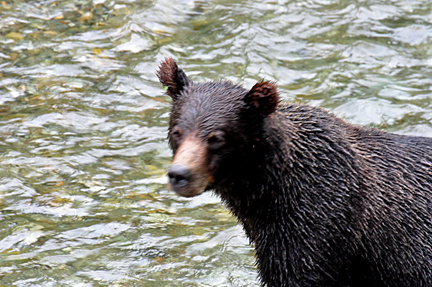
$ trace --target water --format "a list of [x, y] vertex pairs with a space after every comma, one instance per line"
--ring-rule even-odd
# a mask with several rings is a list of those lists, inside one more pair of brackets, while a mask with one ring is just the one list
[[166, 189], [166, 171], [172, 157], [165, 138], [170, 102], [154, 74], [158, 64], [165, 56], [173, 56], [194, 81], [226, 79], [244, 84], [248, 88], [262, 78], [277, 81], [283, 100], [306, 103], [325, 107], [354, 123], [371, 126], [402, 134], [432, 136], [432, 4], [427, 1], [346, 1], [342, 0], [268, 1], [167, 1], [112, 1], [106, 0], [52, 1], [0, 1], [0, 286], [259, 286], [254, 265], [254, 253], [241, 228], [216, 197], [210, 193], [191, 199], [180, 198]]

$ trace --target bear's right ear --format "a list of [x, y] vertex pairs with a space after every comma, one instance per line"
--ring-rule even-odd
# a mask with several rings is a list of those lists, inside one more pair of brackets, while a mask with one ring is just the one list
[[266, 117], [275, 111], [279, 102], [279, 95], [277, 90], [277, 86], [272, 82], [268, 81], [262, 81], [255, 84], [247, 94], [244, 99], [244, 101], [247, 105], [251, 111], [260, 115]]
[[177, 64], [173, 58], [166, 58], [160, 65], [158, 70], [157, 75], [160, 81], [163, 85], [166, 90], [167, 88], [167, 93], [173, 100], [177, 99], [181, 92], [184, 88], [193, 83], [186, 75], [183, 70], [179, 68]]

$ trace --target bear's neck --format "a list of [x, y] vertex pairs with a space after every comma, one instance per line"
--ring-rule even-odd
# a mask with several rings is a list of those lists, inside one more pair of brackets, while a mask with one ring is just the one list
[[264, 226], [283, 224], [295, 207], [290, 205], [295, 203], [295, 194], [291, 194], [290, 181], [292, 178], [289, 168], [293, 166], [291, 156], [290, 144], [291, 140], [291, 130], [295, 130], [289, 123], [280, 121], [276, 119], [269, 118], [259, 130], [266, 132], [254, 137], [242, 153], [246, 155], [245, 157], [235, 160], [241, 164], [234, 167], [235, 172], [231, 173], [230, 177], [216, 187], [215, 192], [220, 195], [222, 199], [233, 213], [243, 224], [249, 238], [255, 241], [255, 234], [257, 230]]
[[[246, 234], [255, 244], [259, 269], [264, 282], [271, 282], [273, 286], [286, 286], [281, 283], [290, 271], [291, 265], [288, 257], [296, 252], [295, 247], [311, 240], [306, 234], [304, 227], [319, 230], [334, 219], [332, 209], [337, 208], [342, 213], [340, 217], [345, 221], [346, 226], [350, 226], [354, 221], [352, 215], [358, 210], [352, 210], [352, 205], [362, 209], [361, 203], [356, 203], [359, 195], [355, 192], [361, 184], [355, 155], [350, 144], [339, 135], [344, 130], [334, 130], [331, 126], [327, 128], [325, 122], [330, 115], [325, 115], [315, 119], [306, 115], [296, 123], [296, 119], [288, 120], [289, 114], [285, 112], [283, 120], [277, 118], [269, 120], [264, 126], [265, 132], [253, 147], [256, 151], [255, 155], [243, 160], [247, 163], [231, 175], [229, 179], [215, 189], [232, 212], [243, 224]], [[341, 193], [332, 192], [335, 185], [347, 192]], [[327, 234], [329, 242], [338, 242], [339, 238], [332, 238], [333, 234]], [[349, 238], [352, 234], [342, 234], [343, 239]], [[332, 137], [342, 139], [339, 141], [332, 141]]]
[[[351, 143], [347, 139], [349, 135], [341, 136], [341, 133], [347, 133], [352, 132], [343, 120], [339, 124], [339, 129], [335, 129], [332, 125], [335, 120], [334, 116], [320, 109], [318, 115], [308, 107], [293, 105], [285, 105], [283, 110], [266, 119], [262, 126], [255, 130], [255, 134], [251, 138], [249, 145], [245, 145], [245, 156], [237, 161], [239, 165], [235, 166], [231, 175], [214, 189], [234, 214], [241, 220], [252, 240], [256, 241], [253, 235], [261, 226], [278, 225], [287, 225], [287, 221], [301, 214], [305, 208], [322, 208], [322, 202], [328, 200], [339, 200], [348, 204], [359, 195], [350, 193], [362, 180], [359, 173], [356, 155]], [[328, 198], [335, 184], [347, 190], [346, 197], [342, 198]], [[297, 112], [298, 109], [308, 109], [303, 111]]]

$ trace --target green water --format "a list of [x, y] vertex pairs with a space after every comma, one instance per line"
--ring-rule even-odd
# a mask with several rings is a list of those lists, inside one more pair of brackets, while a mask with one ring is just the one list
[[166, 171], [172, 157], [165, 138], [171, 98], [164, 94], [155, 74], [159, 62], [166, 56], [173, 56], [195, 82], [225, 78], [249, 87], [262, 78], [277, 81], [283, 100], [306, 103], [325, 107], [352, 122], [403, 134], [432, 136], [432, 3], [428, 1], [329, 0], [279, 1], [190, 1], [135, 1], [83, 0], [79, 1], [0, 1], [0, 286], [259, 286], [254, 265], [254, 253], [241, 228], [216, 197], [209, 193], [190, 199], [181, 198], [166, 189]]

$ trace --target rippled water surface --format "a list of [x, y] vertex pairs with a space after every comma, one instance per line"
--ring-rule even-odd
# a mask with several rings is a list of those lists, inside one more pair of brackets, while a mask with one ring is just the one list
[[172, 156], [165, 138], [170, 103], [155, 75], [156, 66], [166, 56], [174, 56], [191, 78], [196, 81], [226, 78], [249, 87], [262, 78], [278, 81], [283, 101], [301, 102], [325, 107], [354, 123], [372, 126], [398, 133], [432, 136], [432, 1], [379, 0], [229, 1], [222, 0], [204, 1], [183, 0], [125, 1], [96, 0], [92, 1], [17, 1], [0, 1], [0, 286], [258, 286], [253, 250], [237, 222], [210, 192], [192, 199], [181, 198], [166, 189], [166, 171]]

